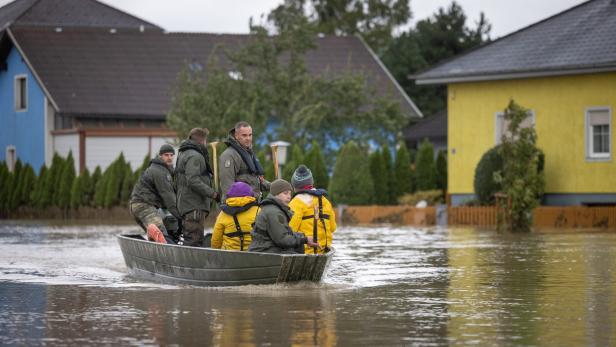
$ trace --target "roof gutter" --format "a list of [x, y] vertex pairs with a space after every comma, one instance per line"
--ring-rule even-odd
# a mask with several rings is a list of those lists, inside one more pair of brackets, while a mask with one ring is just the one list
[[600, 67], [559, 70], [511, 73], [494, 74], [463, 76], [428, 78], [416, 78], [416, 85], [442, 84], [489, 81], [533, 78], [559, 76], [587, 74], [616, 71], [616, 66], [607, 66], [605, 67]]
[[6, 31], [14, 45], [17, 49], [26, 64], [43, 90], [43, 91], [54, 108], [55, 112], [61, 112], [57, 104], [45, 86], [42, 80], [36, 71], [23, 50], [20, 46], [12, 32], [9, 26], [8, 28], [7, 26]]
[[384, 72], [389, 78], [394, 85], [403, 96], [405, 100], [409, 103], [411, 107], [420, 118], [423, 118], [423, 114], [406, 93], [382, 62], [374, 52], [360, 35], [356, 34], [355, 36], [359, 39], [368, 51], [373, 58]]

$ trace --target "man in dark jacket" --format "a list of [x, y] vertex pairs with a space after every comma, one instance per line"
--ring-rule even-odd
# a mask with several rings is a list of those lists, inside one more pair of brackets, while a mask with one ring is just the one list
[[293, 232], [289, 226], [289, 222], [292, 216], [292, 213], [288, 206], [291, 199], [292, 187], [286, 180], [278, 179], [271, 183], [270, 194], [261, 202], [261, 209], [255, 221], [255, 225], [251, 235], [253, 240], [248, 250], [254, 252], [277, 253], [304, 253], [304, 245], [306, 244], [310, 247], [318, 247], [318, 244], [314, 243], [311, 238], [301, 233]]
[[270, 182], [264, 179], [264, 172], [259, 161], [252, 149], [252, 128], [247, 122], [241, 121], [236, 124], [234, 128], [230, 131], [225, 143], [229, 147], [220, 155], [220, 183], [221, 191], [226, 193], [233, 183], [238, 182], [243, 182], [248, 184], [253, 189], [254, 195], [258, 200], [261, 196], [261, 192], [270, 190]]
[[204, 222], [209, 213], [212, 199], [220, 201], [219, 193], [212, 188], [212, 177], [213, 173], [209, 161], [209, 154], [205, 146], [208, 130], [204, 128], [195, 128], [190, 131], [188, 138], [181, 143], [176, 166], [177, 204], [179, 212], [183, 219], [183, 225], [184, 245], [198, 247], [203, 246], [204, 234]]
[[137, 222], [143, 229], [147, 231], [148, 238], [155, 241], [162, 242], [160, 232], [164, 236], [164, 240], [168, 243], [174, 241], [168, 234], [164, 226], [162, 218], [157, 209], [161, 208], [166, 209], [178, 220], [181, 218], [176, 205], [176, 196], [173, 187], [173, 159], [175, 155], [175, 150], [170, 144], [164, 144], [159, 151], [159, 156], [151, 160], [149, 166], [141, 175], [132, 192], [129, 205], [131, 213]]

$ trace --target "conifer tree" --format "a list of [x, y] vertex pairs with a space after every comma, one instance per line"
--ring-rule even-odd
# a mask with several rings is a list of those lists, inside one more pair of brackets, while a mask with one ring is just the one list
[[30, 197], [31, 205], [35, 207], [41, 207], [40, 204], [43, 193], [43, 191], [45, 184], [46, 177], [48, 170], [46, 165], [43, 165], [40, 170], [34, 186], [31, 193], [30, 192]]
[[11, 177], [9, 184], [7, 195], [7, 200], [5, 204], [8, 211], [14, 210], [18, 205], [21, 194], [19, 188], [22, 183], [23, 179], [22, 171], [23, 165], [20, 159], [17, 159]]
[[388, 145], [385, 145], [382, 150], [382, 159], [385, 167], [385, 171], [387, 176], [387, 198], [386, 203], [391, 205], [397, 203], [397, 185], [395, 172], [393, 166], [393, 162], [390, 150]]
[[291, 146], [288, 155], [287, 161], [283, 168], [282, 177], [289, 182], [290, 182], [295, 169], [301, 164], [305, 164], [305, 158], [303, 150], [301, 146], [296, 143]]
[[23, 206], [27, 206], [31, 205], [30, 193], [33, 189], [36, 183], [36, 176], [32, 168], [28, 163], [21, 171], [21, 179], [19, 180], [19, 184], [17, 188], [17, 192], [14, 196], [15, 201], [13, 203], [15, 207]]
[[52, 163], [46, 175], [44, 185], [43, 184], [39, 205], [41, 208], [45, 208], [49, 206], [54, 205], [56, 195], [58, 191], [58, 185], [61, 172], [64, 166], [64, 160], [60, 157], [58, 153], [55, 153], [52, 160]]
[[96, 201], [96, 194], [99, 188], [102, 177], [102, 171], [100, 167], [101, 166], [97, 166], [92, 174], [90, 181], [90, 186], [84, 186], [84, 190], [86, 193], [87, 198], [88, 196], [88, 201], [87, 206], [99, 206]]
[[3, 160], [1, 163], [0, 161], [0, 212], [4, 211], [4, 206], [7, 195], [8, 187], [9, 185], [10, 173], [6, 164]]
[[434, 159], [434, 149], [432, 144], [426, 139], [424, 139], [419, 148], [416, 159], [416, 182], [418, 191], [432, 190], [436, 188], [436, 171]]
[[379, 205], [386, 205], [388, 200], [388, 176], [386, 172], [386, 169], [381, 152], [376, 150], [370, 155], [369, 162], [370, 174], [372, 179], [374, 192], [373, 198], [373, 202]]
[[329, 177], [324, 157], [322, 153], [320, 145], [317, 141], [313, 141], [311, 145], [311, 149], [307, 154], [304, 160], [304, 164], [310, 169], [313, 175], [314, 186], [320, 188], [324, 188], [328, 187], [329, 181]]
[[413, 189], [413, 173], [411, 167], [411, 162], [410, 155], [404, 142], [400, 142], [396, 155], [395, 166], [394, 170], [396, 175], [397, 191], [396, 199], [405, 194], [412, 193]]
[[365, 159], [366, 153], [361, 149], [352, 140], [342, 147], [336, 160], [332, 177], [329, 188], [330, 195], [334, 203], [340, 204], [361, 205], [371, 204], [374, 189], [370, 169], [368, 163]]
[[103, 180], [105, 183], [103, 199], [103, 206], [108, 208], [116, 204], [118, 199], [119, 189], [123, 175], [122, 164], [120, 161], [116, 160], [110, 167]]
[[437, 156], [436, 165], [436, 187], [441, 190], [442, 190], [445, 195], [447, 191], [447, 163], [446, 154], [444, 150], [440, 150]]
[[127, 206], [134, 184], [133, 177], [134, 177], [132, 172], [130, 166], [126, 166], [124, 176], [122, 182], [120, 198], [120, 204], [123, 206]]
[[75, 169], [75, 165], [72, 153], [70, 150], [69, 153], [64, 163], [59, 179], [59, 186], [57, 196], [56, 205], [62, 208], [66, 209], [70, 206], [71, 198], [71, 190], [76, 174]]
[[83, 191], [83, 184], [82, 176], [77, 176], [73, 181], [71, 189], [70, 202], [70, 207], [73, 209], [77, 209], [82, 205]]
[[133, 182], [137, 182], [143, 172], [149, 167], [151, 159], [149, 154], [146, 154], [143, 160], [141, 165], [135, 172], [133, 178]]
[[79, 176], [80, 183], [80, 193], [79, 206], [88, 206], [91, 200], [91, 196], [93, 191], [92, 183], [92, 179], [89, 171], [86, 167]]

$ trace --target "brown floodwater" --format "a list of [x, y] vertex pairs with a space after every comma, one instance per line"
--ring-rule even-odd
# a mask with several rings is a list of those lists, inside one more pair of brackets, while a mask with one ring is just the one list
[[212, 288], [160, 285], [129, 278], [114, 234], [136, 229], [131, 226], [55, 226], [4, 222], [0, 227], [0, 345], [210, 345], [233, 346], [271, 345], [368, 346], [408, 345], [435, 346], [451, 345], [548, 346], [616, 346], [616, 233], [556, 231], [547, 233], [507, 234], [470, 228], [342, 227], [335, 235], [336, 254], [323, 283]]

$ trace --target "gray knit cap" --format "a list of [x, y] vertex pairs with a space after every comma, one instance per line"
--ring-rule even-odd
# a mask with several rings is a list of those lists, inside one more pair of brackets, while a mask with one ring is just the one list
[[293, 191], [293, 189], [289, 182], [285, 180], [281, 179], [275, 179], [271, 184], [270, 189], [270, 193], [275, 196], [285, 191]]
[[305, 165], [301, 164], [294, 172], [291, 181], [292, 184], [295, 189], [298, 190], [308, 185], [313, 185], [314, 183], [312, 174], [310, 169], [308, 169]]
[[175, 149], [169, 144], [164, 144], [160, 147], [159, 151], [159, 155], [161, 155], [165, 153], [173, 153], [175, 156]]

